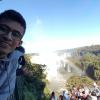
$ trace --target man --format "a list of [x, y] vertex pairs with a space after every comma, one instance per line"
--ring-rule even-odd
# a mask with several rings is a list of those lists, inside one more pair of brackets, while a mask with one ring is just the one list
[[57, 100], [54, 90], [51, 94], [50, 99], [51, 100]]
[[100, 91], [99, 87], [96, 82], [94, 82], [92, 91], [91, 95], [92, 93], [92, 98], [93, 96], [97, 97], [97, 100], [100, 100]]
[[16, 70], [18, 66], [18, 60], [20, 56], [22, 56], [23, 52], [22, 54], [21, 52], [15, 49], [18, 47], [19, 47], [22, 41], [21, 41], [26, 29], [26, 23], [22, 15], [16, 11], [14, 10], [7, 10], [3, 12], [0, 15], [0, 100], [7, 100], [8, 97], [13, 94], [15, 86], [16, 76]]
[[68, 93], [68, 90], [64, 90], [63, 93], [63, 100], [70, 100]]

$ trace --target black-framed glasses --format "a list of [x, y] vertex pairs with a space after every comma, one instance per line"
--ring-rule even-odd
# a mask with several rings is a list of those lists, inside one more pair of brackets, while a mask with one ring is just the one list
[[0, 36], [1, 34], [4, 35], [8, 35], [10, 32], [12, 37], [14, 39], [21, 39], [22, 37], [21, 33], [19, 31], [15, 30], [13, 30], [8, 26], [4, 24], [0, 24]]

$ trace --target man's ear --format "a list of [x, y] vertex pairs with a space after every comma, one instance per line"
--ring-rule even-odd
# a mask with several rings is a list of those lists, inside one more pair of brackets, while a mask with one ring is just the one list
[[22, 39], [19, 44], [21, 46], [23, 42]]

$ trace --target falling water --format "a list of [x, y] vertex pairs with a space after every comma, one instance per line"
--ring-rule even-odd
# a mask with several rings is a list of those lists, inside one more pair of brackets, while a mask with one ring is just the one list
[[[81, 69], [80, 71], [77, 67], [67, 60], [66, 56], [67, 57], [68, 56], [62, 55], [63, 56], [58, 56], [57, 53], [52, 52], [46, 53], [47, 52], [43, 53], [39, 53], [41, 54], [38, 56], [33, 56], [32, 58], [32, 62], [34, 63], [43, 64], [47, 65], [47, 71], [46, 69], [47, 74], [47, 78], [49, 82], [48, 86], [51, 92], [52, 91], [60, 92], [63, 87], [65, 90], [66, 86], [65, 87], [66, 83], [66, 81], [72, 74], [73, 76], [72, 72], [71, 72], [72, 70], [70, 69], [74, 69], [74, 72], [73, 73], [76, 72], [76, 74], [80, 74], [81, 73]], [[67, 71], [66, 69], [65, 74], [61, 74], [58, 70], [60, 68], [65, 68], [63, 67], [67, 67]], [[67, 66], [69, 65], [66, 63], [68, 63], [72, 66]]]

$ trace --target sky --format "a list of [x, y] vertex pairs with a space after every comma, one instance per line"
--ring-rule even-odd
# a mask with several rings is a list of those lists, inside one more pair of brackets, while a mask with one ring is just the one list
[[78, 47], [91, 45], [100, 44], [99, 37], [100, 39], [100, 0], [0, 0], [0, 12], [1, 12], [8, 9], [13, 9], [19, 11], [24, 17], [26, 21], [27, 25], [27, 27], [25, 35], [23, 39], [23, 46], [25, 47], [26, 53], [43, 52], [47, 52], [62, 49], [68, 49]]

